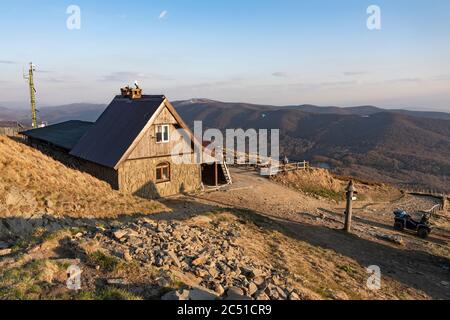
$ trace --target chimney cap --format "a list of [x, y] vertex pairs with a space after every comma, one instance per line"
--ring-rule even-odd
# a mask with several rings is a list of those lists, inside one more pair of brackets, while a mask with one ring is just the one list
[[130, 88], [130, 86], [129, 85], [125, 86], [127, 87], [121, 88], [121, 93], [122, 97], [127, 98], [129, 98], [133, 100], [142, 98], [142, 89], [137, 85], [137, 81], [135, 84], [136, 88]]

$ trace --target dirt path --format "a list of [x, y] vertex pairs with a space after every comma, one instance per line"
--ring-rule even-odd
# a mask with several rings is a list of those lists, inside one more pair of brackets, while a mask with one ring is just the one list
[[225, 188], [223, 190], [207, 194], [202, 198], [213, 200], [240, 207], [243, 207], [257, 211], [262, 211], [271, 215], [286, 218], [290, 218], [295, 220], [299, 218], [299, 213], [308, 213], [317, 211], [318, 208], [324, 205], [321, 201], [276, 184], [263, 177], [258, 176], [255, 172], [236, 168], [232, 168], [231, 173], [233, 177], [233, 185]]
[[238, 169], [232, 169], [234, 184], [222, 190], [202, 195], [201, 199], [217, 204], [249, 209], [277, 220], [284, 226], [291, 236], [314, 245], [333, 250], [352, 259], [365, 266], [376, 265], [380, 266], [383, 274], [424, 292], [433, 298], [450, 299], [450, 266], [449, 233], [445, 232], [434, 235], [427, 241], [418, 238], [413, 234], [401, 233], [403, 246], [380, 240], [379, 235], [392, 235], [399, 234], [392, 230], [392, 211], [396, 208], [403, 208], [407, 210], [427, 209], [435, 203], [433, 199], [407, 195], [389, 202], [373, 203], [360, 203], [356, 204], [353, 236], [341, 232], [344, 207], [323, 199], [316, 199], [274, 183], [249, 171]]

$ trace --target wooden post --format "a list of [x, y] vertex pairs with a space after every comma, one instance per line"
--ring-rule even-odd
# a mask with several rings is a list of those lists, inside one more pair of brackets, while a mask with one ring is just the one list
[[218, 178], [218, 164], [219, 163], [215, 162], [215, 175], [214, 173], [215, 177], [215, 186], [218, 186], [219, 185]]
[[443, 194], [442, 197], [442, 211], [444, 211], [444, 213], [447, 209], [447, 202], [448, 202], [447, 198], [447, 194]]
[[345, 223], [344, 230], [347, 232], [351, 232], [352, 218], [352, 206], [353, 198], [355, 190], [354, 187], [353, 182], [351, 179], [346, 189], [346, 204], [345, 219]]

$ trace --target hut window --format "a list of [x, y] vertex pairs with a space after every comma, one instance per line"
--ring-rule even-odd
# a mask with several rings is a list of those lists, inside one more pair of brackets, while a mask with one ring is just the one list
[[169, 125], [158, 125], [156, 128], [156, 142], [159, 143], [165, 143], [169, 142]]
[[162, 163], [156, 166], [156, 182], [165, 182], [170, 181], [170, 164], [168, 163]]

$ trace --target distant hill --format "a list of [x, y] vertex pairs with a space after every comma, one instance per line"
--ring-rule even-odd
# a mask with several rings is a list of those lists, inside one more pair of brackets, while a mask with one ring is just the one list
[[[102, 104], [76, 103], [78, 104], [73, 104], [49, 107], [43, 107], [38, 109], [38, 120], [49, 124], [53, 124], [70, 120], [95, 121], [107, 106]], [[31, 118], [29, 110], [19, 109], [13, 109], [2, 107], [0, 107], [0, 120], [9, 121], [17, 121], [27, 124], [31, 122], [30, 118]]]
[[21, 110], [17, 110], [8, 108], [1, 106], [0, 107], [0, 121], [17, 121], [20, 119], [24, 116], [25, 116], [25, 111]]
[[281, 128], [281, 152], [293, 159], [301, 160], [305, 159], [332, 169], [338, 174], [358, 176], [365, 179], [383, 181], [412, 188], [430, 188], [450, 192], [450, 114], [442, 113], [386, 110], [373, 107], [340, 108], [332, 107], [324, 108], [312, 106], [284, 107], [262, 106], [237, 103], [225, 103], [214, 101], [198, 100], [184, 101], [174, 103], [183, 118], [192, 126], [193, 120], [203, 120], [204, 127], [224, 129], [229, 128], [257, 129], [268, 128]]
[[415, 111], [400, 109], [385, 109], [372, 106], [341, 107], [331, 106], [299, 105], [280, 106], [268, 105], [262, 105], [243, 103], [233, 103], [223, 102], [206, 99], [193, 99], [189, 100], [172, 102], [177, 107], [183, 107], [200, 109], [204, 108], [213, 107], [216, 109], [232, 109], [241, 108], [251, 110], [293, 110], [302, 111], [307, 113], [324, 114], [349, 115], [369, 116], [378, 113], [386, 112], [391, 113], [402, 114], [417, 117], [425, 118], [450, 120], [450, 113], [429, 111]]
[[[243, 103], [228, 103], [204, 99], [192, 99], [173, 103], [187, 123], [192, 125], [194, 120], [203, 120], [205, 128], [209, 127], [222, 129], [231, 128], [281, 129], [281, 152], [296, 160], [309, 160], [318, 165], [330, 168], [338, 174], [357, 176], [361, 178], [387, 182], [414, 188], [430, 188], [450, 192], [450, 113], [383, 109], [372, 106], [364, 106], [344, 108], [336, 107], [320, 107], [312, 105], [284, 106], [262, 105]], [[95, 121], [105, 108], [104, 104], [72, 104], [60, 106], [40, 108], [39, 119], [50, 124], [71, 120]], [[16, 110], [0, 107], [0, 120], [18, 121], [28, 124], [30, 120], [27, 110]]]
[[340, 107], [321, 107], [309, 105], [302, 105], [298, 106], [293, 106], [289, 108], [296, 109], [310, 113], [329, 114], [354, 115], [366, 116], [384, 112], [402, 114], [417, 117], [436, 119], [441, 119], [450, 120], [450, 113], [441, 112], [425, 111], [414, 111], [399, 109], [384, 109], [372, 106], [362, 106], [342, 108]]
[[70, 120], [95, 121], [99, 117], [106, 107], [106, 104], [98, 104], [79, 103], [75, 104], [71, 104], [57, 107], [48, 107], [40, 108], [39, 113], [39, 117], [44, 121], [51, 123], [57, 123]]
[[[192, 110], [196, 114], [211, 108], [214, 110], [225, 109], [234, 113], [240, 110], [270, 111], [283, 110], [291, 110], [302, 111], [306, 113], [321, 114], [350, 115], [368, 116], [385, 112], [398, 114], [402, 114], [415, 117], [446, 120], [450, 120], [450, 113], [441, 112], [419, 111], [414, 111], [399, 109], [384, 109], [372, 106], [345, 107], [305, 105], [276, 106], [272, 105], [261, 105], [245, 103], [228, 103], [205, 99], [192, 99], [190, 100], [173, 102], [175, 107], [184, 107], [186, 111]], [[76, 103], [72, 104], [48, 107], [40, 107], [38, 110], [38, 116], [41, 120], [51, 124], [71, 120], [95, 121], [108, 105], [104, 104]], [[13, 121], [23, 120], [29, 122], [30, 115], [28, 109], [16, 109], [0, 106], [0, 120]]]

